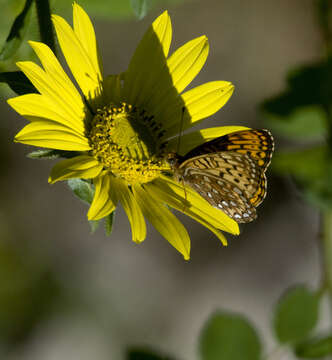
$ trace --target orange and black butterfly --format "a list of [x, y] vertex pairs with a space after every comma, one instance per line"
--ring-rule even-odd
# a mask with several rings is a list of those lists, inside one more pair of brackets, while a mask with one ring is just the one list
[[217, 138], [198, 146], [183, 156], [173, 153], [168, 154], [168, 159], [176, 179], [191, 187], [213, 206], [224, 212], [238, 223], [246, 223], [256, 219], [256, 207], [265, 199], [267, 183], [265, 173], [270, 163], [274, 147], [273, 137], [269, 131], [248, 129], [231, 133]]

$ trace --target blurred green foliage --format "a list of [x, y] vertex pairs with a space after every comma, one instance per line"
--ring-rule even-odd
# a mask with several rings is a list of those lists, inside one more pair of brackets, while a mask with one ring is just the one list
[[154, 352], [148, 349], [140, 348], [130, 348], [127, 352], [126, 360], [131, 360], [174, 360], [172, 359], [163, 355], [157, 354]]
[[14, 54], [21, 44], [22, 40], [23, 40], [29, 24], [31, 12], [32, 4], [32, 0], [26, 0], [23, 10], [20, 13], [15, 19], [5, 43], [0, 52], [0, 60], [6, 60], [10, 58]]
[[1, 285], [0, 292], [0, 344], [9, 346], [25, 339], [34, 329], [40, 322], [49, 317], [55, 312], [63, 294], [62, 288], [58, 282], [55, 275], [49, 265], [40, 258], [36, 256], [36, 253], [25, 247], [24, 242], [20, 241], [20, 248], [16, 243], [6, 242], [2, 240], [0, 243], [0, 281]]
[[[114, 0], [110, 1], [100, 0], [79, 0], [78, 3], [84, 7], [84, 8], [91, 16], [106, 20], [121, 21], [132, 18], [136, 16], [140, 19], [146, 15], [148, 11], [158, 7], [166, 8], [183, 2], [185, 0]], [[53, 0], [51, 3], [52, 9], [61, 15], [67, 15], [71, 16], [71, 9], [68, 5], [68, 0]]]
[[261, 109], [266, 120], [266, 124], [274, 131], [290, 139], [313, 140], [321, 139], [328, 134], [329, 126], [326, 110], [332, 103], [332, 81], [331, 77], [332, 71], [332, 63], [323, 61], [316, 63], [302, 66], [290, 71], [286, 79], [287, 87], [285, 91], [278, 95], [263, 102]]
[[332, 208], [332, 163], [331, 159], [332, 149], [332, 122], [330, 113], [332, 109], [332, 63], [330, 59], [303, 66], [290, 72], [287, 78], [287, 89], [280, 94], [264, 102], [261, 107], [265, 120], [266, 125], [275, 133], [290, 141], [302, 141], [301, 150], [281, 150], [276, 146], [277, 151], [272, 162], [272, 170], [282, 175], [290, 175], [297, 185], [308, 202], [324, 211]]
[[301, 345], [296, 346], [295, 351], [296, 356], [300, 358], [309, 359], [321, 358], [330, 355], [332, 355], [332, 336], [326, 336], [324, 337], [316, 338], [300, 344]]
[[278, 340], [282, 343], [296, 343], [305, 339], [310, 333], [316, 325], [318, 318], [318, 312], [319, 298], [316, 293], [313, 293], [304, 286], [298, 286], [287, 291], [281, 298], [277, 305], [275, 312], [274, 323], [275, 330]]
[[245, 317], [235, 314], [223, 312], [216, 313], [209, 319], [202, 332], [200, 342], [200, 352], [202, 360], [244, 360], [256, 360], [260, 359], [261, 349], [260, 341], [255, 330]]

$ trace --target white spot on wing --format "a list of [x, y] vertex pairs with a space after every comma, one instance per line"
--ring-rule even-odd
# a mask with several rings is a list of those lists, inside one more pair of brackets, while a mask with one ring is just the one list
[[240, 195], [242, 195], [242, 191], [240, 189], [236, 187], [232, 188], [234, 189], [234, 191]]

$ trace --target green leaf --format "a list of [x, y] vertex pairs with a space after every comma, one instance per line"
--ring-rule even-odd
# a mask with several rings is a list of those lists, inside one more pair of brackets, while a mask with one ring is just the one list
[[277, 153], [273, 156], [272, 167], [273, 171], [286, 176], [288, 174], [294, 176], [299, 181], [304, 182], [309, 184], [316, 180], [322, 179], [322, 178], [326, 172], [326, 164], [328, 160], [328, 150], [326, 146], [319, 146], [297, 151], [285, 151]]
[[270, 113], [266, 113], [267, 125], [271, 131], [295, 139], [301, 139], [320, 140], [327, 134], [328, 128], [328, 122], [326, 114], [320, 106], [316, 105], [312, 105], [308, 106], [298, 107], [292, 110], [288, 115], [282, 116]]
[[140, 348], [132, 348], [127, 351], [127, 354], [126, 359], [129, 360], [172, 360], [171, 358], [163, 356], [164, 355], [157, 354], [149, 350]]
[[209, 319], [202, 332], [200, 340], [200, 348], [201, 358], [204, 360], [256, 360], [260, 359], [261, 347], [260, 341], [255, 330], [249, 322], [243, 316], [239, 315], [222, 312], [218, 312]]
[[16, 71], [12, 72], [4, 72], [0, 73], [0, 82], [6, 83], [11, 89], [19, 95], [21, 95], [29, 93], [37, 93], [37, 91], [33, 85], [27, 77], [20, 71]]
[[332, 105], [332, 61], [323, 61], [303, 66], [302, 66], [290, 72], [287, 79], [287, 89], [279, 95], [267, 100], [262, 104], [261, 109], [266, 117], [268, 126], [274, 127], [276, 131], [280, 130], [281, 133], [292, 138], [299, 137], [311, 139], [326, 134], [327, 125], [327, 121], [324, 111]]
[[99, 227], [102, 219], [98, 219], [100, 220], [89, 220], [90, 227], [91, 231], [92, 234], [96, 232], [96, 231]]
[[308, 202], [322, 210], [332, 209], [332, 164], [327, 146], [319, 146], [303, 150], [290, 152], [276, 153], [272, 162], [272, 170], [283, 175], [291, 175], [302, 192], [305, 198]]
[[326, 336], [328, 337], [324, 337], [317, 339], [312, 339], [308, 341], [297, 346], [296, 345], [295, 352], [296, 356], [300, 358], [311, 359], [316, 358], [320, 358], [324, 357], [328, 355], [332, 355], [332, 336]]
[[305, 340], [316, 325], [318, 317], [318, 312], [319, 298], [316, 293], [310, 291], [304, 286], [297, 286], [286, 293], [279, 301], [275, 309], [274, 326], [278, 340], [282, 343], [294, 343]]
[[138, 19], [141, 19], [145, 17], [148, 11], [151, 7], [151, 0], [130, 0], [130, 3], [134, 11], [134, 12]]
[[105, 232], [107, 236], [110, 236], [112, 232], [113, 222], [114, 221], [115, 209], [112, 213], [105, 217]]
[[71, 189], [77, 197], [87, 204], [91, 204], [93, 199], [94, 193], [94, 188], [92, 184], [87, 181], [80, 179], [76, 178], [78, 179], [72, 179], [68, 180], [68, 184]]
[[3, 47], [0, 52], [0, 60], [3, 61], [13, 56], [20, 46], [27, 30], [30, 18], [31, 10], [31, 6], [33, 2], [32, 0], [26, 0], [24, 7], [20, 14], [16, 18], [12, 26], [9, 34]]
[[61, 158], [71, 158], [78, 155], [78, 153], [77, 152], [69, 151], [65, 151], [49, 149], [40, 149], [27, 154], [27, 158], [42, 160], [52, 159]]

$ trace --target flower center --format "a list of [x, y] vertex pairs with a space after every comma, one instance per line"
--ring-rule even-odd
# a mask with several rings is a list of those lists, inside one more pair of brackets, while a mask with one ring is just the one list
[[129, 104], [123, 103], [119, 106], [110, 105], [97, 110], [97, 113], [92, 120], [88, 134], [93, 156], [102, 164], [115, 175], [124, 179], [130, 184], [137, 183], [145, 183], [150, 181], [159, 176], [160, 172], [168, 168], [164, 160], [164, 152], [165, 144], [160, 141], [163, 134], [161, 127], [154, 119], [153, 116], [148, 116], [144, 110], [141, 110]]

